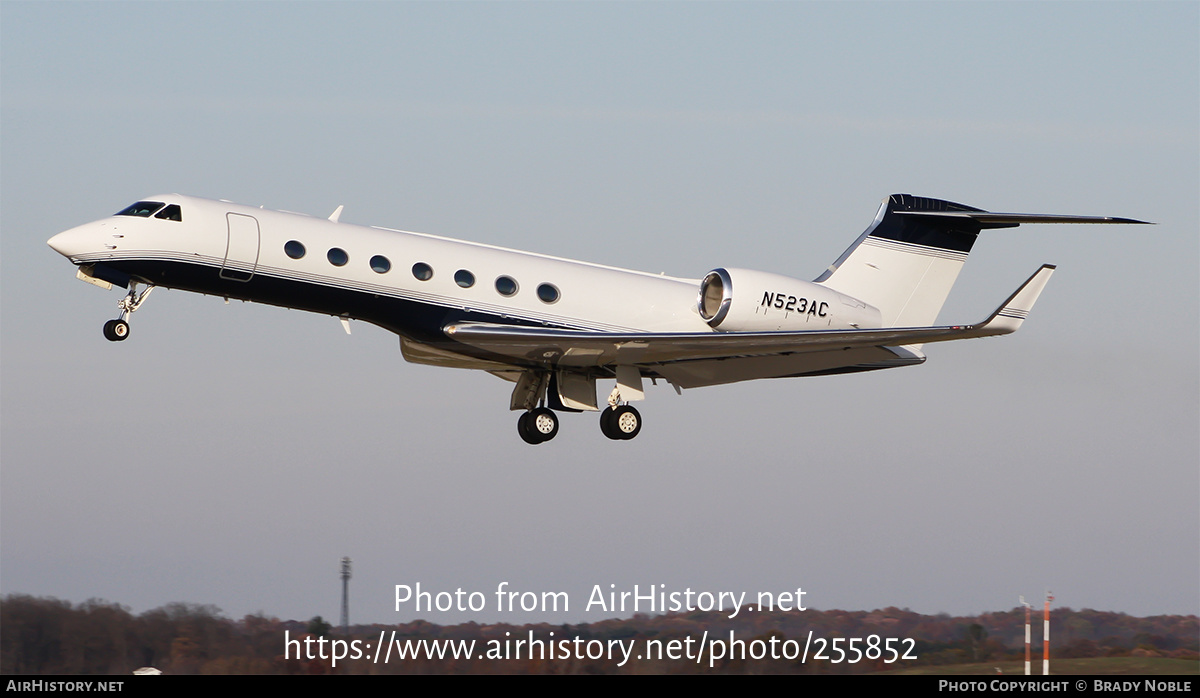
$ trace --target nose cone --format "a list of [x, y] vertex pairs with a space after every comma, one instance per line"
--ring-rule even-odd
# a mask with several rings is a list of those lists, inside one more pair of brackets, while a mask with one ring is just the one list
[[46, 243], [57, 252], [65, 256], [69, 257], [71, 252], [67, 251], [72, 248], [71, 239], [72, 238], [71, 231], [67, 231], [58, 234], [50, 238]]
[[92, 251], [96, 251], [99, 247], [98, 226], [95, 222], [59, 233], [48, 240], [48, 245], [57, 252], [69, 258]]

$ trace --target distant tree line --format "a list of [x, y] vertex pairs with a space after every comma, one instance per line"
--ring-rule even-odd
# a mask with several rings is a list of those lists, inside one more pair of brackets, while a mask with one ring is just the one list
[[[808, 663], [734, 658], [721, 660], [710, 670], [708, 663], [644, 660], [619, 667], [611, 660], [530, 659], [498, 661], [476, 659], [426, 659], [389, 662], [342, 661], [335, 669], [329, 660], [284, 660], [284, 632], [294, 639], [320, 636], [377, 643], [381, 630], [399, 640], [487, 640], [534, 635], [540, 639], [577, 637], [587, 640], [678, 640], [689, 637], [726, 637], [733, 630], [741, 640], [804, 640], [810, 631], [819, 638], [913, 637], [917, 659], [903, 666], [1012, 661], [1024, 658], [1024, 612], [1022, 608], [970, 617], [919, 614], [908, 610], [764, 612], [729, 619], [725, 614], [700, 612], [614, 619], [580, 625], [482, 625], [474, 622], [444, 627], [421, 620], [401, 624], [352, 626], [349, 637], [338, 636], [320, 616], [307, 621], [285, 621], [256, 614], [229, 620], [214, 606], [176, 602], [135, 616], [127, 607], [95, 599], [75, 605], [55, 598], [10, 595], [0, 600], [0, 674], [126, 674], [147, 665], [174, 674], [433, 673], [859, 673], [898, 668], [878, 660], [851, 664], [809, 659]], [[1119, 613], [1061, 608], [1052, 609], [1052, 658], [1151, 656], [1200, 660], [1200, 623], [1195, 615], [1139, 618]], [[1034, 651], [1040, 658], [1040, 618], [1034, 625]]]

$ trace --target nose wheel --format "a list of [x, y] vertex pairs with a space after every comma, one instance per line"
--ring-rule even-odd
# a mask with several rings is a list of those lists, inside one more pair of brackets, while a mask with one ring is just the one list
[[121, 313], [120, 318], [105, 322], [103, 330], [104, 336], [110, 341], [123, 341], [130, 335], [130, 328], [128, 320], [132, 313], [138, 309], [146, 299], [154, 288], [151, 284], [139, 293], [138, 289], [139, 283], [130, 281], [128, 294], [118, 303]]
[[540, 407], [522, 414], [518, 421], [518, 431], [522, 439], [530, 444], [538, 444], [553, 439], [558, 432], [559, 424], [557, 416], [551, 409]]
[[105, 338], [111, 341], [124, 341], [129, 335], [130, 329], [128, 323], [122, 319], [108, 320], [104, 325], [103, 331]]
[[640, 431], [642, 424], [640, 414], [634, 407], [627, 405], [620, 405], [607, 407], [601, 414], [600, 424], [603, 434], [610, 439], [617, 440], [629, 440], [635, 438]]

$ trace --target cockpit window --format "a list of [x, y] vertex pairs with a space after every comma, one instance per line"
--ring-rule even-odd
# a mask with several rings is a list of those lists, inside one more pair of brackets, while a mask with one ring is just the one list
[[175, 204], [169, 204], [153, 217], [159, 219], [177, 221], [182, 221], [181, 207]]
[[146, 201], [142, 201], [134, 204], [114, 215], [122, 216], [149, 217], [163, 207], [164, 203], [160, 202]]

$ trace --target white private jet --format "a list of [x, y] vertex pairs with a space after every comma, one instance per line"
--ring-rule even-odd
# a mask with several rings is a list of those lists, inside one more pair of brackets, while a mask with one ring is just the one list
[[839, 374], [921, 364], [924, 343], [1006, 334], [1018, 329], [1051, 275], [1054, 266], [1043, 265], [983, 322], [973, 325], [932, 326], [980, 230], [1030, 223], [1145, 223], [1123, 218], [994, 213], [942, 200], [898, 194], [885, 198], [868, 230], [813, 282], [745, 269], [717, 268], [698, 279], [674, 278], [417, 233], [339, 223], [342, 206], [327, 219], [170, 194], [140, 201], [109, 217], [56, 234], [48, 244], [78, 266], [77, 277], [96, 286], [128, 288], [119, 317], [104, 324], [105, 338], [117, 342], [129, 337], [129, 318], [158, 286], [327, 314], [339, 318], [348, 333], [350, 318], [370, 322], [397, 334], [405, 360], [432, 365], [483, 370], [515, 383], [509, 409], [521, 411], [518, 434], [531, 445], [553, 439], [560, 425], [555, 411], [598, 411], [597, 379], [616, 379], [600, 418], [602, 433], [612, 439], [632, 439], [641, 431], [641, 414], [627, 403], [644, 399], [643, 378], [664, 379], [677, 389], [769, 378]]

